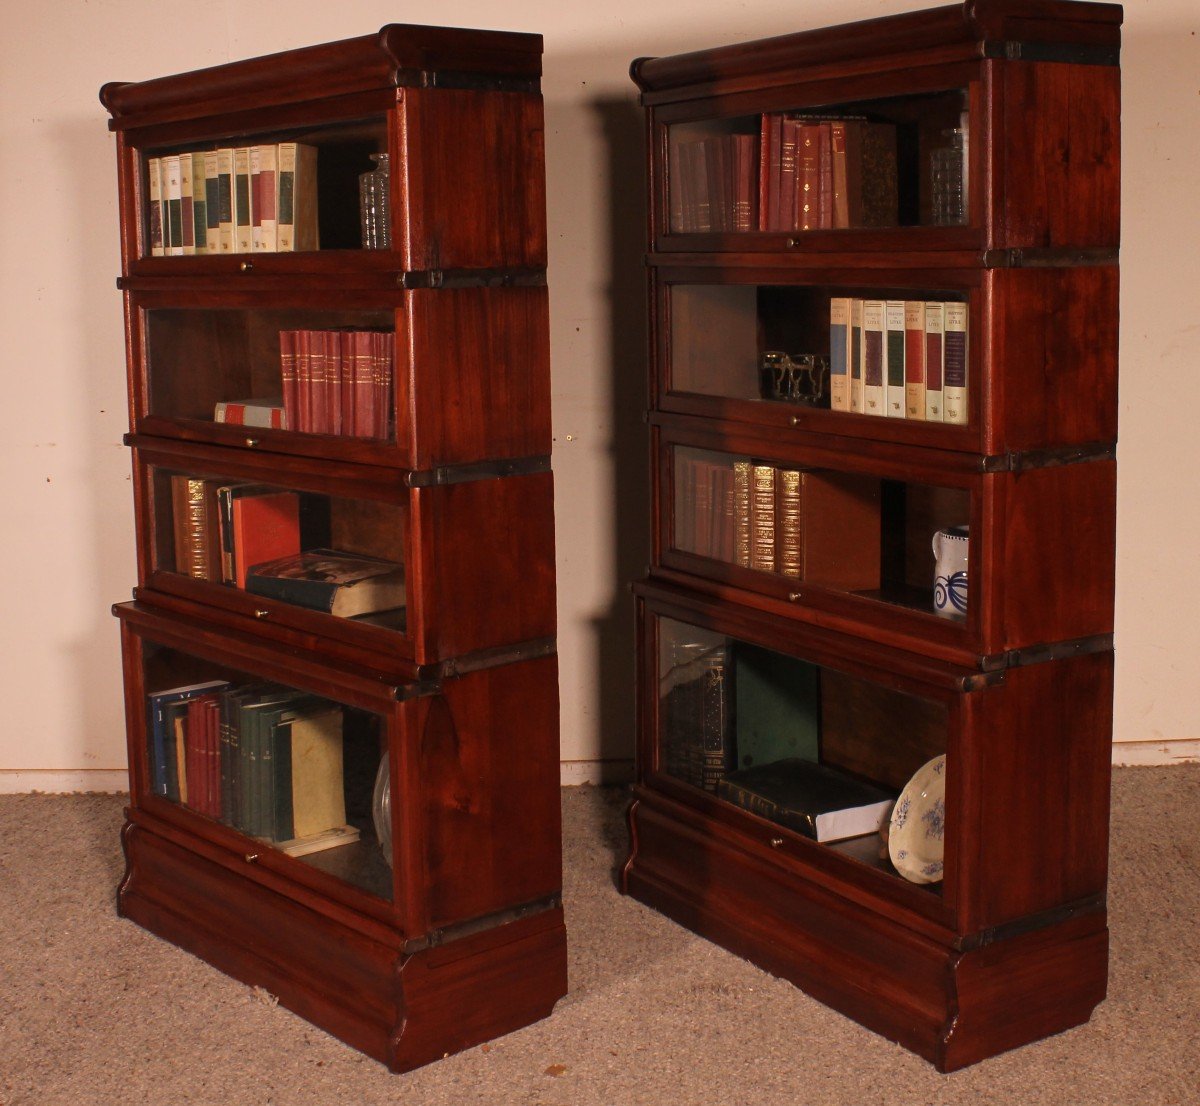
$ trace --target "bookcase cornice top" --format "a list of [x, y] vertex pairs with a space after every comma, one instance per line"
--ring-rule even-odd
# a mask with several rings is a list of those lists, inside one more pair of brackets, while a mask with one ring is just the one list
[[647, 103], [659, 103], [751, 85], [771, 86], [804, 70], [825, 70], [842, 62], [861, 66], [886, 60], [894, 64], [916, 65], [995, 56], [1036, 60], [1074, 60], [1116, 65], [1118, 59], [1123, 8], [1117, 4], [1077, 2], [1073, 0], [966, 0], [962, 3], [666, 57], [642, 57], [632, 63], [630, 73]]
[[147, 124], [193, 119], [265, 104], [282, 105], [397, 87], [492, 87], [536, 91], [541, 74], [542, 36], [535, 34], [398, 24], [387, 24], [375, 34], [248, 59], [141, 82], [109, 82], [100, 89], [100, 100], [113, 117], [109, 128], [116, 130]]

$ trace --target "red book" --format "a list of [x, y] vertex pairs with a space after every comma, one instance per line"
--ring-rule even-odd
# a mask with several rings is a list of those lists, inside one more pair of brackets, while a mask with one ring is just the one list
[[327, 375], [329, 370], [328, 359], [327, 331], [310, 331], [309, 365], [310, 381], [311, 432], [321, 434], [329, 433], [329, 422], [330, 418]]
[[797, 121], [781, 118], [781, 135], [779, 181], [778, 219], [775, 230], [792, 230], [798, 225], [795, 219], [796, 209], [795, 199], [797, 190], [797, 141], [799, 126]]
[[832, 138], [832, 128], [830, 123], [822, 122], [818, 129], [819, 142], [818, 149], [819, 175], [818, 202], [818, 226], [822, 229], [830, 229], [834, 226], [833, 219]]
[[820, 224], [819, 202], [820, 192], [820, 124], [810, 123], [796, 123], [796, 156], [795, 211], [794, 226], [798, 229], [807, 230], [818, 229]]
[[187, 786], [187, 805], [198, 812], [204, 812], [204, 782], [207, 768], [204, 746], [203, 696], [189, 700], [183, 717], [185, 756], [185, 771]]
[[299, 419], [297, 375], [297, 330], [280, 331], [280, 349], [282, 398], [286, 424], [289, 429], [297, 430], [301, 428]]
[[758, 213], [758, 196], [755, 186], [755, 171], [758, 160], [758, 154], [755, 135], [734, 135], [734, 142], [734, 230], [740, 232], [754, 231], [759, 228]]
[[378, 404], [379, 413], [377, 437], [382, 440], [389, 438], [392, 406], [392, 384], [394, 376], [395, 346], [395, 336], [393, 332], [380, 333], [380, 350]]
[[298, 496], [295, 492], [275, 492], [240, 496], [232, 501], [232, 539], [234, 579], [237, 586], [244, 589], [249, 568], [260, 563], [300, 552]]

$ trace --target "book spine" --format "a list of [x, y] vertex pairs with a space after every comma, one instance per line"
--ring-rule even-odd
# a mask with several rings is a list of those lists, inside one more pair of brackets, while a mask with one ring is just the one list
[[151, 256], [165, 256], [164, 235], [162, 164], [161, 158], [154, 157], [147, 159], [148, 187], [147, 191], [148, 205], [148, 222], [149, 250]]
[[752, 135], [735, 135], [734, 140], [735, 162], [734, 231], [747, 232], [755, 230], [758, 225], [757, 194], [755, 170], [758, 159], [756, 138]]
[[705, 790], [715, 793], [721, 780], [730, 769], [732, 756], [732, 721], [730, 708], [733, 698], [732, 685], [732, 673], [727, 649], [719, 649], [708, 660], [702, 683], [700, 741], [700, 784]]
[[171, 477], [174, 533], [176, 545], [176, 570], [181, 574], [200, 579], [209, 579], [212, 567], [209, 563], [210, 538], [209, 533], [208, 493], [205, 480], [181, 475]]
[[278, 181], [277, 148], [273, 143], [251, 147], [251, 165], [253, 196], [253, 249], [257, 252], [278, 252]]
[[192, 158], [190, 152], [179, 155], [179, 173], [181, 196], [181, 229], [183, 254], [188, 255], [196, 255], [196, 249]]
[[192, 183], [194, 235], [195, 253], [205, 255], [208, 251], [208, 239], [207, 192], [205, 172], [205, 152], [195, 152], [190, 155], [191, 165]]
[[735, 563], [743, 567], [750, 567], [752, 559], [751, 498], [752, 473], [753, 467], [750, 461], [739, 461], [734, 463], [733, 496]]
[[777, 231], [786, 229], [781, 205], [783, 161], [783, 135], [784, 119], [781, 113], [771, 113], [764, 118], [769, 121], [769, 160], [767, 164], [768, 230]]
[[755, 464], [752, 473], [751, 528], [752, 533], [751, 568], [767, 572], [774, 572], [776, 567], [775, 552], [775, 493], [776, 471], [772, 465]]
[[921, 301], [905, 301], [904, 308], [905, 342], [905, 415], [909, 420], [925, 420], [925, 304]]
[[250, 167], [250, 157], [251, 151], [249, 147], [238, 147], [233, 150], [233, 209], [234, 253], [249, 253], [253, 251], [253, 228], [252, 185]]
[[944, 422], [963, 425], [968, 422], [967, 379], [968, 370], [967, 323], [967, 303], [946, 302], [944, 316], [944, 363], [943, 400]]
[[832, 194], [832, 227], [837, 228], [850, 228], [850, 215], [847, 172], [847, 148], [846, 125], [844, 121], [833, 121], [830, 125], [830, 133]]
[[818, 138], [819, 142], [818, 155], [819, 169], [818, 167], [819, 183], [818, 207], [819, 215], [818, 224], [821, 229], [830, 229], [834, 226], [833, 219], [832, 139], [830, 122], [822, 122], [818, 128]]
[[273, 841], [289, 841], [295, 837], [295, 815], [293, 802], [292, 723], [281, 721], [271, 727], [271, 737], [273, 772]]
[[279, 335], [280, 343], [280, 368], [284, 419], [287, 429], [300, 429], [298, 400], [297, 351], [297, 330], [281, 330]]
[[338, 331], [328, 331], [326, 339], [327, 380], [326, 386], [328, 409], [328, 433], [339, 435], [343, 433], [342, 393], [343, 359], [343, 349], [345, 345], [346, 333]]
[[792, 120], [781, 118], [780, 127], [779, 212], [779, 230], [791, 230], [797, 228], [795, 199], [797, 190], [797, 138], [798, 124]]
[[855, 298], [850, 300], [850, 356], [849, 361], [850, 381], [851, 411], [862, 414], [865, 410], [865, 403], [863, 373], [863, 300]]
[[944, 326], [944, 304], [939, 301], [926, 301], [925, 308], [925, 416], [927, 421], [943, 421]]
[[778, 494], [777, 511], [778, 549], [777, 553], [779, 572], [785, 576], [799, 579], [802, 575], [803, 562], [802, 549], [801, 473], [796, 470], [783, 469], [778, 472]]
[[236, 253], [236, 237], [234, 227], [234, 151], [231, 147], [216, 150], [218, 194], [218, 249], [220, 253]]
[[684, 200], [684, 168], [680, 142], [671, 137], [670, 144], [668, 178], [667, 185], [668, 191], [669, 233], [679, 233], [687, 231]]
[[815, 124], [796, 123], [796, 228], [802, 230], [818, 229], [820, 225], [820, 126]]
[[702, 460], [694, 461], [695, 473], [693, 528], [689, 548], [698, 556], [711, 557], [712, 553], [710, 546], [712, 507], [712, 463]]
[[164, 243], [166, 256], [180, 256], [184, 255], [183, 238], [182, 195], [180, 160], [178, 155], [163, 158]]
[[884, 325], [884, 347], [886, 390], [886, 417], [904, 418], [906, 401], [905, 352], [905, 305], [903, 301], [886, 301]]
[[830, 404], [833, 411], [852, 411], [851, 394], [851, 377], [849, 360], [850, 346], [850, 337], [849, 333], [851, 302], [849, 298], [832, 297], [830, 301]]
[[220, 180], [218, 172], [218, 156], [216, 150], [206, 152], [202, 155], [202, 171], [204, 179], [205, 205], [205, 249], [208, 254], [221, 253], [220, 234], [221, 205], [220, 200]]
[[227, 691], [220, 696], [219, 716], [220, 736], [220, 819], [225, 825], [236, 826], [235, 792], [236, 786], [237, 743], [234, 720], [236, 705], [231, 692]]
[[[294, 428], [305, 433], [312, 433], [314, 429], [312, 403], [312, 359], [313, 351], [312, 332], [308, 330], [300, 330], [296, 332], [296, 367], [297, 421]], [[289, 426], [293, 424], [289, 417]]]
[[328, 384], [329, 365], [328, 360], [328, 331], [310, 331], [309, 336], [310, 341], [309, 356], [309, 371], [311, 414], [311, 432], [321, 434], [329, 433]]
[[884, 343], [885, 301], [868, 300], [863, 303], [862, 343], [863, 353], [863, 410], [865, 414], [876, 416], [886, 416], [885, 380], [884, 375]]

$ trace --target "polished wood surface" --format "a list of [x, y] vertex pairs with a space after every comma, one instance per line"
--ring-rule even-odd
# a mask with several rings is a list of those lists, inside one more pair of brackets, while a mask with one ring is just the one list
[[[139, 573], [133, 603], [119, 604], [131, 781], [118, 909], [126, 916], [246, 983], [266, 988], [287, 1007], [400, 1072], [544, 1018], [567, 989], [559, 801], [556, 612], [540, 36], [389, 24], [377, 34], [101, 91], [116, 132], [134, 501]], [[242, 685], [271, 681], [342, 708], [347, 816], [363, 833], [359, 843], [297, 858], [152, 790], [146, 715], [148, 693], [216, 678]], [[245, 482], [296, 493], [316, 543], [403, 564], [408, 602], [404, 612], [345, 619], [184, 574], [177, 555], [172, 478], [180, 475], [222, 484]], [[317, 145], [322, 250], [285, 254], [150, 256], [145, 201], [148, 157], [287, 139]], [[215, 424], [214, 403], [280, 394], [280, 331], [340, 329], [394, 332], [396, 355], [388, 401], [394, 432], [379, 440]], [[359, 249], [357, 177], [376, 152], [391, 152], [392, 249]], [[374, 829], [370, 790], [383, 752], [388, 755], [393, 841], [386, 860]]]
[[[1031, 0], [980, 1], [665, 58], [638, 59], [631, 69], [646, 108], [648, 144], [652, 564], [638, 585], [638, 771], [623, 886], [635, 896], [925, 1057], [945, 1072], [1086, 1021], [1107, 990], [1106, 892], [1113, 679], [1120, 135], [1120, 6]], [[898, 790], [925, 759], [946, 753], [944, 879], [924, 886], [902, 880], [874, 838], [822, 845], [672, 776], [660, 751], [661, 635], [663, 618], [736, 643], [777, 650], [818, 667], [821, 761]], [[670, 126], [755, 129], [760, 112], [868, 113], [896, 97], [937, 98], [957, 89], [970, 120], [968, 220], [964, 226], [688, 234], [670, 230]], [[674, 534], [676, 482], [671, 457], [681, 447], [879, 480], [883, 576], [877, 588], [827, 587], [698, 556]], [[743, 367], [765, 348], [826, 353], [829, 297], [965, 300], [968, 308], [968, 423], [957, 427], [765, 402]], [[970, 600], [964, 621], [941, 619], [931, 611], [932, 531], [955, 521], [971, 526]]]

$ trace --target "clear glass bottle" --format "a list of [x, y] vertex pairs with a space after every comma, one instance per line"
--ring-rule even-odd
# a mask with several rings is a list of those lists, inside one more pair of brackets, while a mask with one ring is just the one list
[[362, 245], [364, 249], [389, 249], [391, 245], [390, 236], [390, 217], [389, 154], [385, 152], [370, 155], [375, 163], [375, 168], [359, 176], [361, 229]]
[[943, 130], [943, 143], [930, 152], [931, 206], [933, 225], [964, 225], [967, 221], [967, 202], [965, 166], [966, 132], [963, 127]]

